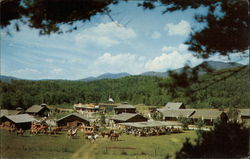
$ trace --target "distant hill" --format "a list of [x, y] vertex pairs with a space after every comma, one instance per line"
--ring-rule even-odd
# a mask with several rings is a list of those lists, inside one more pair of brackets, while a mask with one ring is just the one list
[[13, 80], [22, 80], [20, 79], [12, 76], [8, 76], [0, 75], [0, 81], [3, 82], [9, 82]]
[[167, 77], [168, 73], [166, 72], [159, 72], [151, 71], [147, 71], [149, 72], [145, 72], [138, 75], [146, 76], [150, 76], [163, 77]]
[[[215, 70], [214, 71], [222, 69], [231, 68], [240, 66], [244, 66], [243, 65], [235, 62], [231, 62], [225, 63], [227, 62], [213, 61], [206, 61], [202, 63], [201, 64], [194, 67], [195, 68], [199, 68], [199, 73], [197, 74], [201, 75], [207, 73], [202, 67], [202, 66], [206, 66], [205, 65], [211, 69]], [[149, 76], [164, 77], [168, 77], [168, 71], [164, 72], [160, 72], [148, 71], [150, 72], [145, 72], [140, 74], [140, 75], [145, 76]], [[182, 68], [180, 68], [172, 70], [174, 72], [179, 73], [183, 70], [183, 66]]]
[[95, 77], [89, 77], [82, 79], [79, 80], [81, 81], [94, 81], [104, 79], [116, 79], [124, 77], [131, 76], [131, 75], [125, 72], [121, 72], [123, 73], [105, 73], [99, 76]]
[[[216, 71], [217, 70], [223, 69], [236, 67], [240, 66], [244, 66], [243, 65], [235, 62], [228, 62], [210, 61], [205, 61], [199, 65], [194, 67], [195, 68], [199, 67], [199, 75], [203, 75], [203, 74], [207, 73], [201, 66], [207, 65], [210, 68]], [[76, 81], [86, 81], [84, 82], [95, 81], [105, 79], [118, 79], [123, 77], [132, 76], [134, 76], [130, 74], [125, 72], [120, 72], [122, 73], [105, 73], [96, 77], [89, 77], [82, 79]], [[164, 72], [147, 71], [138, 75], [144, 76], [161, 77], [168, 77], [168, 71]], [[1, 75], [0, 77], [2, 82], [9, 82], [13, 80], [24, 80], [19, 78], [18, 78], [11, 76], [7, 76]], [[66, 80], [64, 79], [40, 79], [38, 80], [32, 80], [35, 81], [41, 81], [58, 80]], [[184, 69], [182, 68], [178, 68], [171, 71], [179, 73], [180, 72]], [[29, 80], [27, 79], [26, 79], [25, 80]]]

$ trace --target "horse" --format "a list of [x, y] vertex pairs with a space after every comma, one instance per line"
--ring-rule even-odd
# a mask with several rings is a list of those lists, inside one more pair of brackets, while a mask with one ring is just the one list
[[95, 134], [86, 136], [86, 139], [91, 140], [89, 141], [93, 142], [100, 136], [96, 134], [94, 135]]
[[71, 130], [70, 128], [67, 132], [67, 136], [72, 137], [72, 136], [76, 136], [77, 134], [78, 128], [77, 128], [73, 130], [73, 127]]
[[112, 133], [110, 136], [110, 140], [113, 141], [118, 141], [119, 135], [118, 133]]
[[102, 137], [105, 138], [103, 137], [108, 136], [108, 139], [110, 137], [111, 133], [109, 132], [101, 132]]
[[16, 127], [13, 127], [9, 128], [8, 132], [9, 130], [9, 133], [13, 133], [16, 132], [17, 128]]
[[21, 127], [20, 129], [16, 131], [17, 137], [19, 134], [23, 136], [23, 135], [25, 131], [24, 130], [23, 131]]

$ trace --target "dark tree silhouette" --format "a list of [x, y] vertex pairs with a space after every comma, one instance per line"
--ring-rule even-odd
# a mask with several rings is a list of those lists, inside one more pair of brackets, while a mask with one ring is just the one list
[[249, 131], [250, 129], [245, 127], [242, 123], [232, 122], [225, 122], [219, 121], [221, 122], [216, 123], [213, 129], [213, 130], [207, 132], [205, 131], [197, 131], [198, 138], [195, 140], [195, 144], [192, 144], [189, 139], [186, 139], [186, 142], [184, 142], [182, 147], [179, 152], [176, 153], [176, 158], [178, 159], [193, 158], [239, 158], [248, 157], [249, 153]]
[[[207, 7], [208, 13], [203, 15], [199, 14], [194, 17], [198, 23], [202, 23], [206, 24], [204, 28], [200, 29], [194, 29], [185, 43], [189, 45], [189, 50], [195, 52], [197, 57], [207, 58], [211, 55], [217, 53], [223, 55], [227, 55], [230, 53], [238, 53], [247, 50], [248, 46], [248, 0], [194, 0], [190, 1], [184, 0], [142, 0], [138, 2], [138, 6], [148, 9], [153, 9], [158, 5], [165, 6], [163, 13], [171, 12], [189, 9], [189, 8], [196, 9], [200, 7]], [[27, 25], [30, 27], [40, 30], [40, 34], [61, 33], [69, 31], [69, 32], [78, 29], [75, 22], [79, 21], [84, 22], [92, 19], [90, 18], [97, 14], [105, 14], [109, 16], [110, 11], [109, 4], [116, 4], [122, 1], [130, 1], [128, 0], [1, 0], [1, 27], [6, 27], [11, 24], [11, 20], [15, 20], [16, 31], [19, 31], [19, 24], [22, 23]], [[72, 27], [67, 30], [63, 30], [62, 24], [67, 24]]]

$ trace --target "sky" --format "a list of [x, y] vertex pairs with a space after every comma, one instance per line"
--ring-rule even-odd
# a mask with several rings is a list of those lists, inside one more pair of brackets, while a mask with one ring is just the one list
[[[205, 13], [206, 9], [202, 8], [196, 10], [178, 11], [178, 12], [162, 14], [164, 8], [158, 7], [153, 10], [147, 10], [137, 7], [137, 2], [131, 2], [127, 3], [123, 2], [115, 6], [110, 6], [112, 11], [111, 16], [116, 21], [112, 21], [107, 15], [99, 15], [92, 17], [91, 21], [83, 23], [78, 23], [78, 29], [70, 33], [60, 34], [54, 34], [43, 36], [39, 36], [38, 31], [21, 25], [21, 31], [17, 32], [11, 29], [11, 36], [7, 35], [5, 29], [1, 30], [1, 75], [12, 76], [25, 79], [62, 79], [75, 80], [85, 78], [91, 76], [97, 76], [104, 73], [115, 73], [126, 72], [134, 75], [149, 71], [156, 71], [163, 72], [168, 70], [180, 68], [187, 64], [195, 66], [203, 62], [203, 60], [195, 58], [192, 53], [187, 50], [187, 46], [184, 43], [192, 29], [190, 28], [198, 28], [203, 26], [196, 24], [192, 16], [196, 13]], [[248, 64], [249, 59], [232, 56], [231, 60], [244, 64]], [[216, 55], [207, 60], [221, 61], [227, 62], [229, 58]]]

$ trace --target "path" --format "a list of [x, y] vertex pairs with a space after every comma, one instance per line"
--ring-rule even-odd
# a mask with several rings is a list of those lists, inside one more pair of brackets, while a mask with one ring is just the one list
[[75, 152], [70, 158], [71, 159], [90, 159], [91, 157], [91, 155], [95, 154], [93, 153], [95, 149], [98, 145], [103, 143], [105, 139], [101, 138], [97, 139], [94, 143], [86, 143]]

